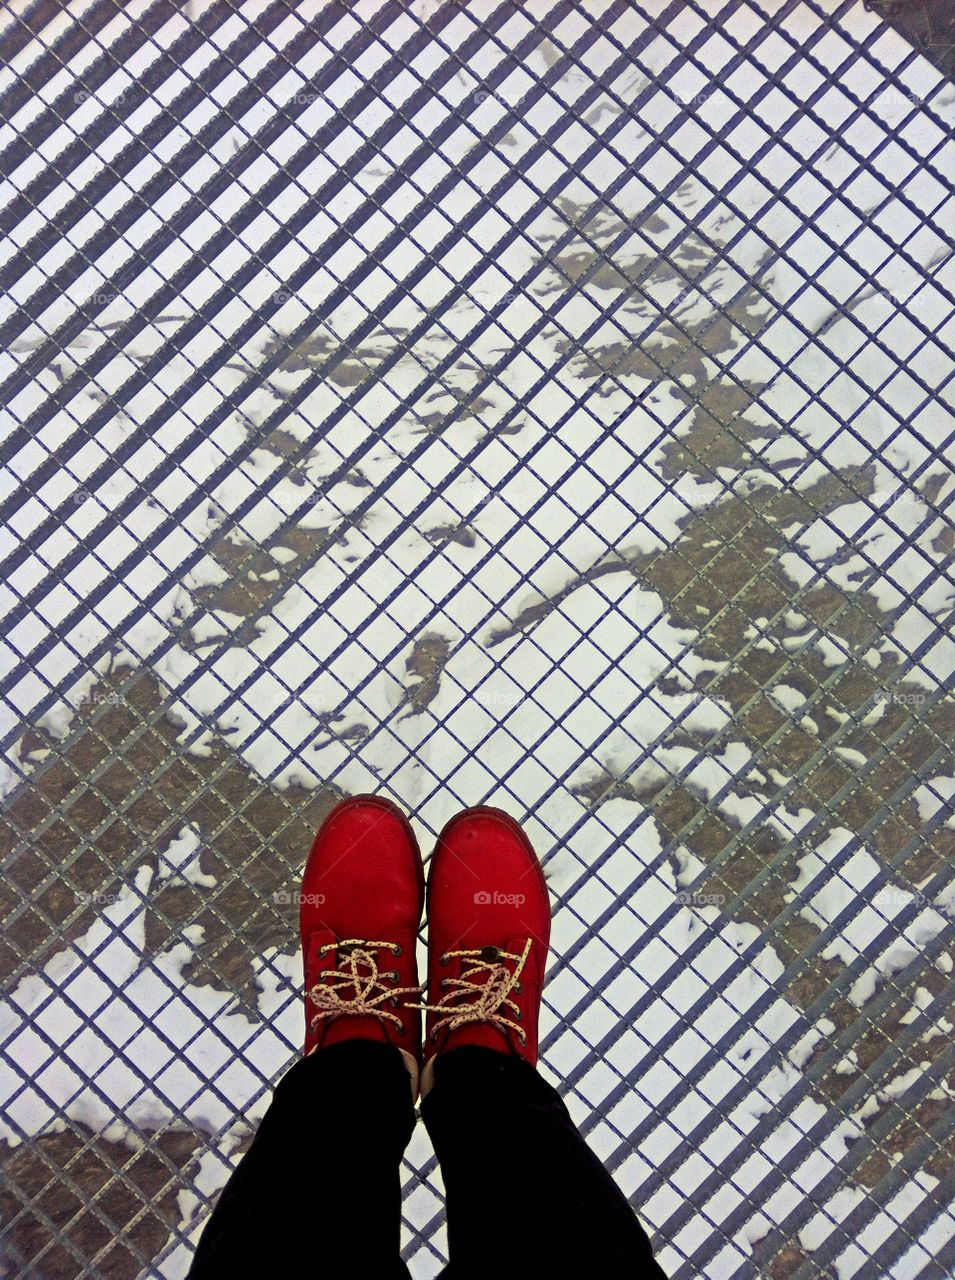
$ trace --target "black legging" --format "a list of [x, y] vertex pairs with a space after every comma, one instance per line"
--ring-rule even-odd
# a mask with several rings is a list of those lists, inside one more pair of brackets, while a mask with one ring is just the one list
[[[282, 1079], [251, 1145], [224, 1188], [200, 1239], [188, 1280], [233, 1280], [237, 1277], [346, 1277], [350, 1280], [407, 1280], [410, 1273], [400, 1257], [400, 1161], [415, 1124], [408, 1073], [396, 1048], [376, 1042], [349, 1041], [319, 1051], [295, 1064]], [[564, 1276], [578, 1280], [666, 1280], [626, 1198], [578, 1132], [557, 1092], [525, 1061], [486, 1049], [464, 1046], [436, 1060], [434, 1085], [420, 1109], [441, 1165], [446, 1191], [450, 1264], [442, 1275], [451, 1280], [532, 1280]]]

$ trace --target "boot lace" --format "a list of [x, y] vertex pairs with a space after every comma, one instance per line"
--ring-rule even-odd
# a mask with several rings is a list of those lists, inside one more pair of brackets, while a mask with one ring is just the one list
[[338, 968], [322, 971], [316, 984], [309, 989], [308, 996], [317, 1011], [310, 1021], [310, 1029], [314, 1029], [322, 1019], [343, 1015], [369, 1015], [392, 1022], [402, 1031], [404, 1024], [396, 1013], [382, 1007], [388, 1003], [399, 1003], [402, 996], [421, 994], [423, 987], [399, 987], [387, 985], [388, 981], [398, 982], [398, 970], [380, 970], [376, 953], [384, 949], [398, 956], [402, 949], [396, 942], [353, 939], [348, 939], [323, 945], [316, 950], [319, 956], [331, 951], [344, 953]]
[[433, 1005], [424, 1004], [416, 1007], [438, 1015], [432, 1027], [432, 1037], [443, 1029], [451, 1031], [461, 1026], [477, 1022], [488, 1023], [503, 1031], [509, 1029], [517, 1033], [523, 1046], [528, 1042], [526, 1033], [516, 1020], [521, 1016], [520, 1006], [511, 998], [511, 992], [520, 992], [520, 977], [531, 951], [532, 939], [528, 939], [521, 953], [509, 952], [493, 945], [477, 949], [451, 950], [439, 957], [443, 966], [456, 957], [462, 960], [462, 977], [441, 979], [441, 987], [447, 992]]

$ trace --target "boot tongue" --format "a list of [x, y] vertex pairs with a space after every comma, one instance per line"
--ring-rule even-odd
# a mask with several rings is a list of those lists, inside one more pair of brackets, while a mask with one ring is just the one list
[[[442, 1051], [449, 1051], [455, 1048], [469, 1046], [483, 1047], [511, 1055], [516, 1052], [509, 1031], [492, 1023], [474, 1021], [444, 1033]], [[513, 972], [514, 962], [501, 958], [503, 952], [519, 956], [526, 940], [508, 942], [501, 947], [490, 945], [480, 949], [480, 960], [489, 964], [503, 964], [509, 973]], [[462, 959], [458, 961], [452, 975], [461, 978], [471, 967]], [[487, 970], [475, 969], [472, 980], [476, 982], [489, 975]], [[502, 1006], [496, 1011], [505, 1017], [513, 1017], [513, 1012]], [[472, 1001], [462, 998], [459, 1005], [463, 1011]]]
[[[343, 1041], [357, 1039], [391, 1043], [385, 1024], [381, 1019], [370, 1014], [341, 1014], [327, 1020], [324, 1031], [320, 1032], [319, 1042], [323, 1048]], [[382, 968], [386, 967], [382, 959], [382, 950], [371, 947], [342, 947], [333, 954], [336, 967], [346, 970], [349, 956], [357, 949], [366, 951], [381, 963]], [[358, 969], [360, 979], [368, 976], [369, 971], [365, 963], [359, 962]], [[339, 989], [346, 999], [353, 994], [353, 987], [341, 985]]]

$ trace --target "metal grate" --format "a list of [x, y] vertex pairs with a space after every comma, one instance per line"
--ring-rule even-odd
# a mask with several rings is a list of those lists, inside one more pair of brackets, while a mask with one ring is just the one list
[[[543, 1067], [641, 1215], [668, 1276], [946, 1278], [955, 1267], [952, 1179], [952, 564], [952, 85], [873, 13], [856, 4], [694, 3], [170, 3], [81, 0], [5, 5], [0, 109], [6, 575], [2, 1058], [5, 1276], [181, 1277], [203, 1219], [299, 1046], [296, 880], [313, 826], [341, 794], [379, 789], [408, 806], [425, 841], [461, 804], [499, 803], [524, 820], [542, 855], [555, 900], [554, 944], [544, 1012]], [[407, 1153], [404, 1252], [416, 1277], [438, 1274], [446, 1254], [439, 1172], [420, 1126]]]

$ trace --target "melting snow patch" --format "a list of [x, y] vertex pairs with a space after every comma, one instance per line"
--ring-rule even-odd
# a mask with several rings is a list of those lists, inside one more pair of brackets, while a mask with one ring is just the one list
[[894, 926], [895, 919], [919, 897], [910, 891], [892, 885], [877, 887], [882, 867], [864, 848], [847, 852], [857, 840], [849, 831], [837, 827], [816, 848], [798, 861], [798, 873], [788, 900], [797, 895], [806, 901], [800, 913], [818, 928], [826, 930], [847, 910], [853, 909], [852, 918], [843, 921], [822, 953], [824, 959], [838, 958], [850, 966], [863, 957], [867, 962], [849, 992], [849, 998], [860, 1008], [875, 992], [878, 984], [916, 959], [922, 947], [948, 926], [941, 912], [926, 906], [904, 926]]
[[237, 1001], [229, 992], [189, 984], [182, 975], [203, 935], [199, 927], [186, 928], [183, 941], [148, 962], [144, 960], [146, 899], [154, 876], [144, 867], [72, 946], [56, 954], [41, 973], [25, 978], [0, 1006], [0, 1029], [17, 1072], [6, 1071], [0, 1093], [0, 1135], [12, 1144], [48, 1130], [63, 1116], [112, 1135], [118, 1128], [155, 1129], [167, 1124], [177, 1113], [194, 1126], [214, 1133], [229, 1127], [238, 1113], [252, 1124], [265, 1112], [271, 1080], [287, 1065], [300, 1040], [301, 957], [271, 952], [262, 955], [258, 1021], [233, 1011]]
[[921, 820], [925, 823], [931, 822], [941, 810], [949, 814], [945, 819], [945, 826], [955, 828], [955, 778], [938, 776], [917, 787], [913, 794]]
[[[880, 1249], [939, 1186], [939, 1179], [919, 1170], [901, 1186], [861, 1227], [856, 1223], [846, 1229], [841, 1225], [866, 1198], [865, 1190], [847, 1186], [836, 1193], [799, 1233], [801, 1246], [810, 1254], [825, 1245], [835, 1232], [838, 1252], [833, 1263], [838, 1280], [849, 1280], [873, 1258]], [[919, 1232], [920, 1239], [885, 1273], [895, 1280], [915, 1280], [933, 1258], [932, 1241], [937, 1240], [940, 1245], [952, 1237], [951, 1218], [943, 1212], [926, 1232]]]
[[159, 865], [157, 873], [157, 882], [187, 883], [206, 888], [212, 888], [217, 885], [216, 877], [202, 872], [200, 863], [201, 851], [201, 843], [199, 829], [195, 824], [189, 824], [181, 829], [179, 834], [159, 856]]
[[770, 695], [777, 704], [784, 710], [791, 713], [799, 709], [807, 701], [807, 697], [797, 689], [785, 684], [777, 684], [771, 688]]

